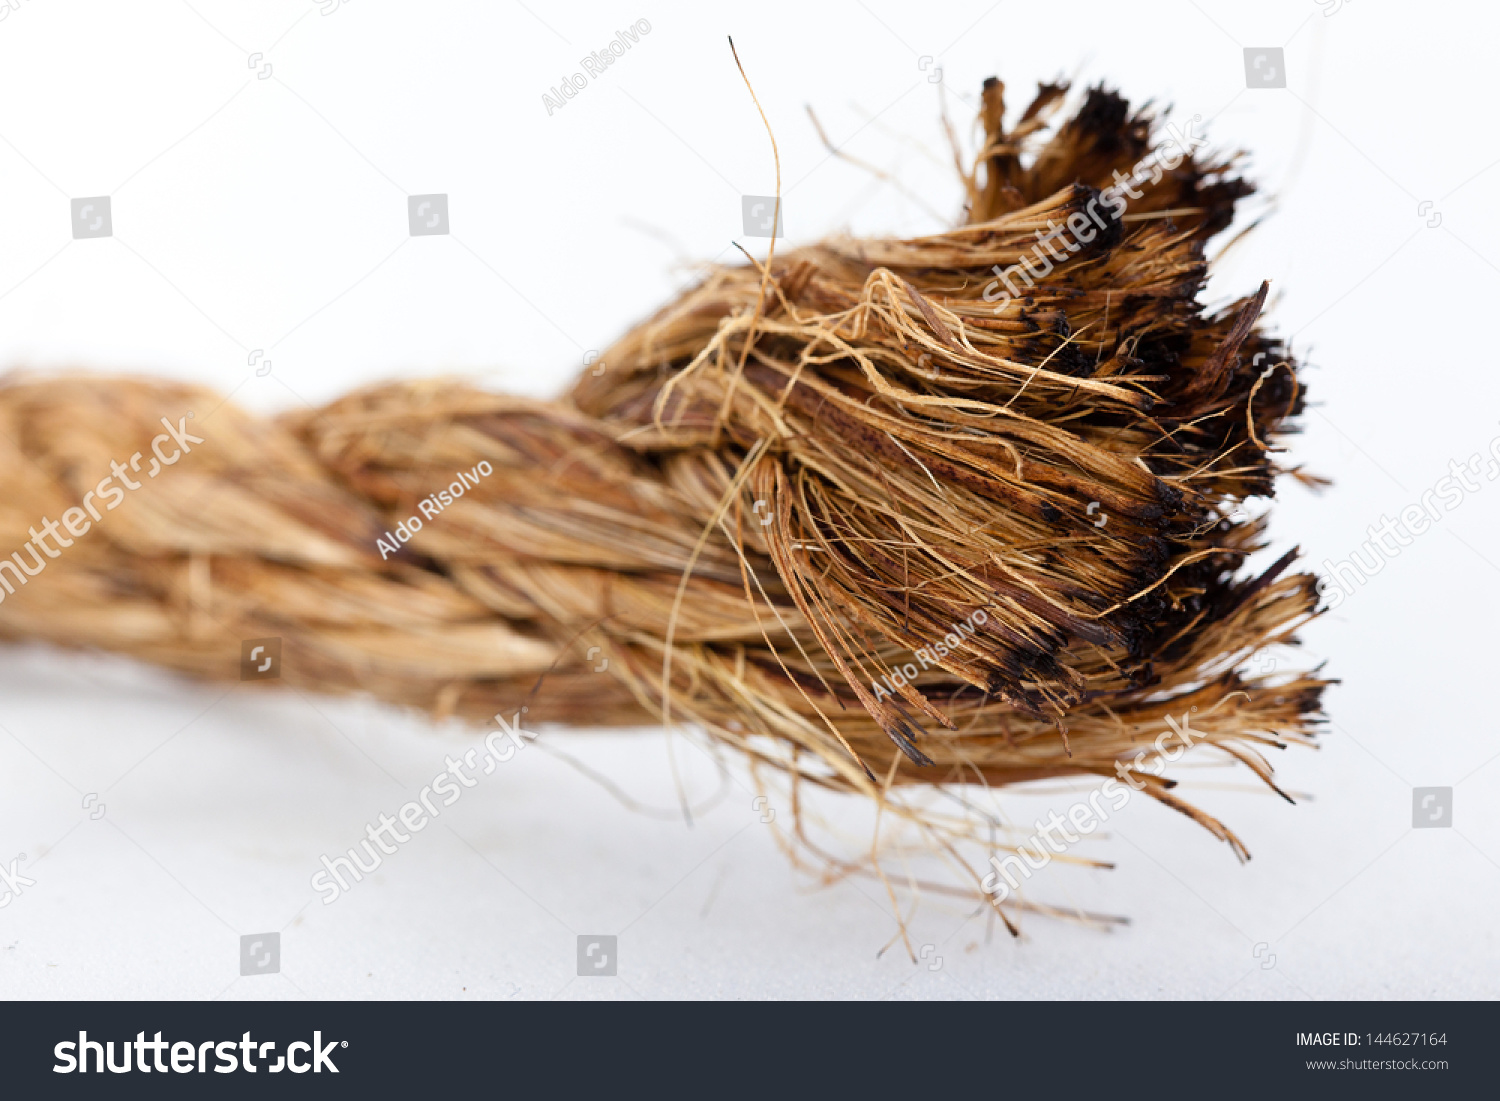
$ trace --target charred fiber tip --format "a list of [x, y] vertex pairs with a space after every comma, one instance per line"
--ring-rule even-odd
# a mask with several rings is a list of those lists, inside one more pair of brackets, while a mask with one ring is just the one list
[[1088, 89], [1083, 103], [1073, 123], [1080, 129], [1091, 135], [1115, 138], [1123, 131], [1130, 114], [1130, 103], [1118, 91], [1101, 82]]
[[1080, 181], [1074, 183], [1076, 213], [1084, 215], [1096, 229], [1090, 242], [1084, 244], [1081, 255], [1088, 256], [1110, 252], [1119, 247], [1125, 238], [1124, 208], [1115, 206], [1106, 201], [1104, 189]]
[[888, 719], [883, 726], [890, 739], [913, 764], [922, 767], [931, 767], [935, 762], [917, 747], [915, 739], [923, 735], [920, 726], [901, 718]]

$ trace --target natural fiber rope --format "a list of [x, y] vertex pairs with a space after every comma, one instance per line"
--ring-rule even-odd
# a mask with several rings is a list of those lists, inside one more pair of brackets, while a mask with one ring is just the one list
[[[985, 148], [968, 177], [968, 221], [950, 232], [911, 240], [834, 240], [776, 255], [771, 268], [723, 267], [620, 341], [562, 402], [500, 397], [448, 379], [375, 387], [311, 412], [257, 419], [199, 387], [114, 377], [9, 377], [0, 389], [0, 551], [35, 573], [0, 565], [0, 634], [120, 652], [201, 677], [238, 679], [243, 639], [282, 638], [282, 680], [304, 689], [366, 691], [390, 702], [480, 719], [528, 706], [528, 721], [637, 725], [671, 717], [798, 779], [868, 795], [953, 855], [952, 841], [984, 834], [975, 821], [902, 796], [947, 785], [1113, 774], [1124, 761], [1152, 797], [1186, 813], [1244, 852], [1228, 828], [1171, 794], [1171, 781], [1140, 768], [1168, 717], [1190, 713], [1201, 739], [1272, 781], [1259, 747], [1309, 739], [1324, 681], [1308, 674], [1254, 677], [1240, 668], [1263, 645], [1287, 641], [1316, 608], [1312, 577], [1284, 573], [1290, 554], [1258, 578], [1236, 578], [1244, 556], [1261, 546], [1263, 523], [1229, 518], [1240, 499], [1273, 492], [1267, 447], [1304, 400], [1287, 350], [1255, 327], [1266, 291], [1210, 314], [1198, 304], [1206, 246], [1250, 189], [1224, 161], [1190, 153], [1112, 210], [1100, 195], [1150, 152], [1153, 120], [1099, 88], [1054, 132], [1044, 125], [1065, 89], [1045, 86], [1013, 130], [1003, 128], [1003, 85], [984, 92]], [[1035, 281], [1022, 298], [997, 296], [998, 276], [1026, 260]], [[1058, 226], [1094, 227], [1089, 239], [1048, 236]]]

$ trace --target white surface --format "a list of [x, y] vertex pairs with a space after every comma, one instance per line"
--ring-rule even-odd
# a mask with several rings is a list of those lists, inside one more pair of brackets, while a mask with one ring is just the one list
[[[1070, 73], [1205, 116], [1214, 142], [1253, 148], [1252, 173], [1281, 197], [1277, 213], [1222, 266], [1210, 290], [1222, 299], [1273, 278], [1276, 325], [1312, 363], [1313, 410], [1291, 456], [1338, 482], [1320, 499], [1289, 485], [1274, 510], [1277, 550], [1300, 541], [1314, 563], [1349, 554], [1383, 513], [1393, 514], [1500, 431], [1489, 328], [1500, 283], [1500, 135], [1486, 122], [1499, 14], [1479, 5], [1228, 3], [698, 6], [542, 5], [349, 3], [324, 16], [312, 1], [114, 5], [25, 0], [0, 23], [0, 364], [152, 371], [211, 383], [262, 410], [318, 401], [374, 379], [456, 370], [517, 392], [555, 394], [581, 363], [688, 278], [672, 261], [733, 255], [742, 194], [775, 189], [769, 146], [723, 41], [732, 32], [779, 139], [787, 229], [799, 241], [833, 230], [916, 233], [937, 225], [920, 207], [822, 150], [801, 106], [812, 103], [835, 142], [894, 173], [942, 212], [957, 207], [923, 54], [942, 64], [956, 123], [983, 76], [999, 72], [1018, 106], [1035, 80]], [[0, 652], [0, 857], [37, 881], [0, 911], [0, 994], [9, 997], [1493, 997], [1500, 879], [1500, 762], [1491, 697], [1500, 487], [1489, 482], [1307, 635], [1342, 684], [1327, 699], [1335, 721], [1323, 750], [1278, 756], [1280, 778], [1310, 802], [1199, 788], [1194, 796], [1233, 826], [1255, 854], [1248, 867], [1179, 815], [1134, 803], [1089, 851], [1118, 864], [1113, 872], [1043, 874], [1036, 895], [1131, 917], [1113, 933], [1031, 917], [1018, 944], [964, 907], [928, 898], [910, 919], [913, 946], [934, 945], [916, 966], [890, 941], [896, 926], [878, 883], [817, 887], [792, 871], [739, 785], [694, 826], [629, 811], [571, 767], [539, 750], [517, 755], [355, 889], [326, 908], [307, 884], [320, 855], [353, 845], [367, 822], [409, 800], [473, 734], [432, 727], [369, 704], [187, 683], [121, 660], [15, 648]], [[663, 738], [655, 733], [549, 732], [546, 738], [656, 808], [675, 804]], [[640, 17], [651, 33], [551, 118], [541, 94]], [[1244, 91], [1241, 45], [1286, 45], [1289, 89]], [[69, 241], [68, 197], [112, 195], [114, 239]], [[1411, 831], [1411, 786], [1455, 785], [1456, 828]], [[282, 930], [282, 974], [238, 979], [238, 934]], [[448, 192], [453, 235], [408, 239], [405, 194]], [[576, 978], [575, 935], [619, 934], [619, 979]], [[1006, 795], [1002, 807], [1018, 823], [1068, 798]], [[716, 786], [699, 753], [677, 742], [696, 799]], [[245, 365], [257, 347], [275, 362], [263, 379]], [[258, 50], [274, 74], [257, 81], [245, 58]]]

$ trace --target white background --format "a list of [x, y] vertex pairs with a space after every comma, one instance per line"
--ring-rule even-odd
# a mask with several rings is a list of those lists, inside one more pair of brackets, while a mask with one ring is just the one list
[[[779, 141], [786, 228], [794, 244], [830, 232], [923, 233], [957, 212], [960, 194], [937, 121], [940, 94], [965, 141], [980, 80], [999, 73], [1018, 108], [1038, 80], [1070, 75], [1201, 115], [1215, 144], [1254, 150], [1246, 166], [1276, 200], [1273, 215], [1219, 267], [1208, 296], [1221, 302], [1273, 279], [1275, 324], [1304, 359], [1314, 404], [1290, 457], [1337, 482], [1320, 497], [1288, 483], [1275, 507], [1275, 553], [1299, 542], [1315, 564], [1359, 547], [1367, 526], [1407, 504], [1498, 433], [1492, 326], [1500, 287], [1500, 136], [1491, 119], [1497, 14], [1492, 5], [1276, 2], [600, 5], [284, 0], [121, 3], [11, 0], [0, 42], [0, 366], [144, 372], [209, 383], [259, 411], [317, 402], [379, 379], [455, 371], [516, 393], [556, 395], [584, 361], [692, 279], [692, 262], [736, 257], [741, 195], [775, 191], [771, 148], [724, 41], [732, 33]], [[545, 740], [664, 815], [629, 810], [576, 768], [542, 750], [520, 754], [332, 907], [307, 886], [318, 857], [354, 845], [368, 821], [409, 799], [473, 736], [367, 703], [189, 683], [120, 658], [0, 649], [0, 857], [37, 881], [0, 911], [0, 994], [9, 997], [1112, 997], [1279, 998], [1491, 997], [1495, 991], [1500, 863], [1500, 774], [1493, 701], [1500, 485], [1487, 484], [1307, 634], [1309, 655], [1338, 677], [1325, 746], [1277, 755], [1278, 775], [1300, 802], [1183, 779], [1187, 793], [1233, 826], [1255, 855], [1247, 867], [1190, 822], [1156, 805], [1132, 804], [1088, 850], [1115, 870], [1039, 876], [1034, 897], [1129, 916], [1115, 931], [1031, 916], [1018, 943], [964, 905], [928, 898], [907, 914], [917, 964], [890, 942], [897, 927], [878, 883], [817, 884], [792, 870], [739, 783], [690, 829], [678, 817], [661, 733], [549, 732]], [[651, 32], [550, 118], [541, 96], [640, 18]], [[619, 934], [619, 978], [575, 977], [576, 935]], [[1454, 785], [1454, 828], [1412, 831], [1412, 786]], [[452, 235], [409, 238], [405, 195], [448, 193]], [[239, 934], [281, 931], [281, 973], [238, 978]], [[1285, 46], [1288, 88], [1246, 90], [1242, 47]], [[111, 196], [114, 237], [70, 240], [69, 197]], [[844, 150], [898, 177], [937, 214], [822, 148], [804, 104]], [[1066, 796], [1004, 796], [1001, 809], [1021, 825]], [[714, 793], [713, 771], [678, 739], [695, 799]], [[274, 362], [265, 378], [246, 366], [256, 348]]]

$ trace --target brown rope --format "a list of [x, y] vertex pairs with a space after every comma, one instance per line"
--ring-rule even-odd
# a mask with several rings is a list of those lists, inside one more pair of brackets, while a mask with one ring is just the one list
[[[490, 394], [448, 379], [359, 391], [317, 411], [260, 419], [195, 386], [111, 377], [8, 378], [0, 389], [0, 554], [1, 634], [124, 653], [201, 677], [238, 680], [245, 640], [280, 638], [282, 680], [316, 691], [364, 691], [398, 704], [483, 720], [528, 705], [528, 721], [639, 725], [671, 716], [798, 780], [862, 794], [946, 844], [983, 834], [974, 822], [901, 795], [944, 785], [1114, 775], [1191, 708], [1199, 736], [1271, 778], [1257, 747], [1310, 738], [1324, 681], [1303, 672], [1270, 679], [1241, 672], [1241, 663], [1315, 614], [1313, 578], [1284, 572], [1290, 555], [1258, 579], [1238, 576], [1244, 557], [1261, 546], [1262, 523], [1226, 520], [1236, 501], [1273, 492], [1269, 444], [1303, 409], [1294, 360], [1256, 325], [1265, 290], [1212, 314], [1198, 304], [1206, 246], [1250, 189], [1224, 160], [1191, 153], [1152, 179], [1136, 168], [1151, 149], [1152, 120], [1099, 88], [1055, 131], [1043, 124], [1064, 96], [1045, 87], [1013, 133], [1003, 130], [1003, 85], [984, 92], [985, 149], [966, 182], [970, 218], [952, 231], [909, 240], [836, 240], [776, 254], [769, 268], [723, 267], [623, 338], [562, 402], [546, 403]], [[1243, 849], [1222, 825], [1146, 777], [1148, 792]], [[1140, 176], [1116, 209], [1101, 191]], [[1256, 356], [1285, 368], [1261, 377]]]

